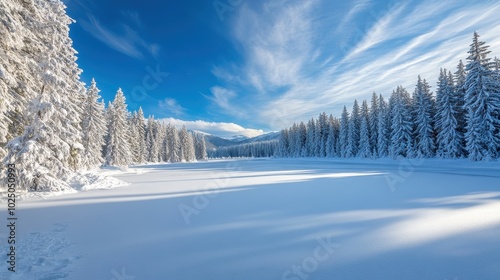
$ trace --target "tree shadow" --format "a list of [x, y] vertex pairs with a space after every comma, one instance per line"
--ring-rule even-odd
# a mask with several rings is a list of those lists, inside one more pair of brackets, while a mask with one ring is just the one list
[[[127, 265], [127, 271], [133, 272], [145, 279], [157, 279], [167, 275], [173, 279], [281, 279], [282, 275], [294, 265], [301, 266], [305, 259], [313, 257], [320, 240], [329, 239], [338, 245], [328, 259], [318, 263], [318, 267], [307, 275], [312, 279], [449, 279], [493, 279], [500, 274], [495, 263], [499, 256], [500, 242], [497, 236], [500, 228], [499, 206], [500, 194], [493, 186], [500, 182], [485, 176], [470, 178], [477, 185], [469, 185], [462, 177], [442, 172], [431, 174], [425, 170], [417, 170], [393, 193], [387, 184], [385, 174], [397, 169], [397, 164], [370, 166], [356, 164], [324, 166], [324, 161], [295, 163], [261, 161], [257, 162], [243, 161], [238, 163], [240, 168], [229, 173], [228, 184], [205, 190], [206, 185], [217, 181], [204, 174], [210, 169], [185, 164], [177, 169], [165, 169], [165, 178], [169, 178], [170, 171], [180, 177], [174, 181], [151, 180], [154, 176], [147, 172], [140, 187], [133, 185], [124, 189], [95, 192], [99, 197], [82, 197], [78, 194], [72, 197], [55, 198], [44, 206], [30, 206], [20, 211], [28, 223], [41, 224], [44, 217], [53, 217], [61, 222], [69, 222], [68, 235], [86, 251], [89, 257], [107, 261], [112, 268]], [[101, 278], [106, 277], [110, 268], [89, 272], [93, 261], [83, 261], [75, 273]], [[189, 224], [180, 210], [181, 204], [196, 210], [188, 215]], [[218, 162], [214, 167], [226, 173], [225, 162]], [[185, 190], [178, 191], [175, 187], [178, 182], [186, 185], [178, 187]], [[447, 183], [436, 192], [437, 184]]]

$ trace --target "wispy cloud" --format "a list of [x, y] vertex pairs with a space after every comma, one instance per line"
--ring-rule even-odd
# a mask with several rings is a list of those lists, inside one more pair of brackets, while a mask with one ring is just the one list
[[165, 113], [169, 113], [177, 116], [182, 115], [185, 113], [186, 109], [181, 106], [175, 99], [171, 98], [166, 98], [160, 101], [159, 100], [158, 105], [160, 109], [166, 111]]
[[208, 97], [206, 97], [213, 101], [220, 107], [224, 109], [229, 109], [231, 105], [230, 105], [229, 101], [237, 95], [234, 91], [226, 89], [226, 88], [216, 86], [216, 87], [211, 88], [211, 90], [212, 96]]
[[143, 28], [143, 23], [137, 11], [126, 10], [128, 11], [123, 11], [121, 12], [124, 17], [130, 20], [130, 22], [134, 24], [135, 26], [139, 28]]
[[348, 25], [359, 13], [365, 9], [370, 6], [371, 0], [358, 0], [353, 2], [352, 6], [345, 16], [343, 17], [342, 21], [338, 24], [336, 32], [338, 33]]
[[343, 61], [347, 61], [356, 55], [361, 53], [388, 39], [392, 35], [396, 35], [387, 32], [387, 30], [404, 9], [407, 4], [401, 3], [396, 6], [392, 8], [377, 21], [368, 31], [363, 38], [351, 51], [346, 57], [344, 57]]
[[[239, 65], [229, 65], [227, 70], [219, 64], [213, 71], [222, 82], [221, 87], [239, 93], [238, 103], [252, 103], [254, 109], [248, 107], [244, 115], [251, 116], [252, 120], [277, 130], [294, 122], [306, 120], [324, 111], [338, 115], [344, 105], [351, 106], [354, 99], [369, 99], [373, 90], [387, 97], [396, 86], [402, 85], [412, 91], [418, 75], [422, 75], [434, 86], [441, 66], [454, 71], [459, 59], [466, 59], [473, 31], [478, 31], [491, 48], [494, 54], [500, 55], [500, 18], [493, 16], [500, 12], [500, 3], [490, 1], [472, 2], [463, 0], [457, 1], [409, 1], [385, 8], [378, 6], [379, 11], [366, 11], [367, 1], [359, 0], [345, 12], [346, 16], [341, 20], [340, 25], [355, 16], [359, 17], [366, 16], [365, 21], [358, 22], [365, 30], [347, 50], [339, 50], [338, 39], [330, 30], [332, 22], [340, 23], [338, 19], [325, 21], [327, 11], [322, 9], [327, 1], [287, 1], [286, 9], [281, 7], [282, 3], [269, 3], [257, 11], [246, 4], [241, 7], [233, 29], [235, 43], [242, 48], [244, 62]], [[231, 98], [223, 101], [214, 97], [213, 102], [221, 107], [231, 107], [234, 102]], [[240, 73], [239, 77], [230, 73]]]
[[236, 92], [220, 86], [215, 86], [210, 89], [211, 93], [210, 95], [202, 95], [214, 104], [218, 110], [218, 111], [222, 110], [226, 114], [228, 114], [239, 117], [243, 117], [244, 116], [243, 112], [242, 105], [237, 103], [238, 102], [233, 102], [237, 96]]
[[207, 133], [221, 137], [230, 137], [238, 135], [242, 135], [248, 137], [253, 137], [258, 136], [264, 134], [264, 130], [245, 128], [239, 125], [234, 123], [214, 122], [208, 122], [199, 120], [195, 121], [186, 121], [178, 119], [172, 118], [166, 118], [161, 120], [167, 123], [174, 125], [179, 128], [185, 125], [187, 129], [199, 131]]
[[[99, 19], [88, 13], [88, 19], [80, 21], [81, 26], [94, 37], [104, 43], [109, 47], [130, 57], [142, 60], [145, 58], [145, 54], [148, 53], [153, 56], [157, 56], [159, 51], [159, 45], [155, 43], [150, 43], [140, 36], [139, 28], [143, 28], [143, 25], [137, 12], [127, 11], [122, 13], [127, 21], [118, 24], [120, 30], [116, 31], [102, 25]], [[135, 27], [130, 26], [127, 22], [131, 22]]]

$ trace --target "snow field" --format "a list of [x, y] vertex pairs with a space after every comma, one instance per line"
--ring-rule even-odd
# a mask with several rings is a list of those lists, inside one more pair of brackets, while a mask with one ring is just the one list
[[[14, 276], [0, 270], [0, 279], [219, 279], [416, 279], [499, 279], [500, 240], [497, 235], [500, 230], [500, 169], [498, 163], [432, 160], [398, 161], [384, 160], [278, 159], [256, 159], [232, 161], [213, 161], [194, 163], [132, 166], [133, 172], [105, 171], [129, 185], [120, 188], [87, 191], [42, 199], [19, 202], [19, 272]], [[5, 239], [5, 232], [1, 230], [0, 238]]]

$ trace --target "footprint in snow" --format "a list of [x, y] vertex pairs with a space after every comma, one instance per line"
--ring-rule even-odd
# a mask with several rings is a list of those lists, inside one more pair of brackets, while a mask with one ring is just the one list
[[[73, 245], [60, 234], [67, 229], [68, 224], [54, 224], [54, 228], [52, 232], [46, 233], [38, 232], [34, 232], [23, 235], [19, 235], [16, 241], [16, 273], [5, 270], [0, 271], [0, 279], [4, 279], [21, 280], [26, 279], [49, 280], [64, 279], [68, 277], [71, 272], [70, 267], [73, 262], [81, 257], [73, 253], [69, 247]], [[6, 248], [2, 246], [0, 250], [0, 261], [4, 264], [7, 260], [6, 253]]]

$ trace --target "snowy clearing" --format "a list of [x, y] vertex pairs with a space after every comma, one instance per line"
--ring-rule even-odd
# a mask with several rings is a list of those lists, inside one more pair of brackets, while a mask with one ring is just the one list
[[[383, 160], [262, 159], [134, 166], [132, 172], [104, 171], [129, 185], [120, 188], [93, 190], [53, 197], [18, 202], [17, 273], [13, 274], [3, 264], [0, 279], [173, 279], [177, 280], [292, 279], [395, 279], [434, 279], [439, 280], [500, 279], [500, 167], [498, 163], [472, 163], [467, 161], [421, 160], [399, 161]], [[5, 264], [7, 260], [5, 247], [1, 246], [0, 261]], [[0, 232], [0, 239], [6, 240], [5, 225]], [[1, 210], [2, 218], [6, 222], [6, 211]]]

